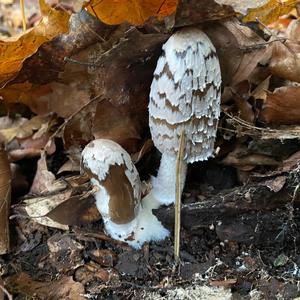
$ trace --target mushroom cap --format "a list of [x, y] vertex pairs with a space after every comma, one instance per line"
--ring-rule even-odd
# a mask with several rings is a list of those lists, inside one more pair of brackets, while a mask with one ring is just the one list
[[99, 186], [99, 192], [95, 195], [97, 206], [104, 219], [108, 220], [108, 219], [117, 224], [125, 224], [133, 220], [136, 216], [139, 209], [141, 194], [141, 184], [139, 176], [135, 166], [132, 161], [130, 155], [118, 144], [113, 141], [105, 139], [98, 139], [89, 143], [82, 152], [82, 163], [84, 168], [92, 179], [93, 184]]
[[159, 59], [155, 70], [150, 92], [149, 111], [149, 124], [153, 141], [155, 145], [161, 153], [168, 153], [171, 155], [176, 155], [179, 147], [179, 140], [182, 130], [184, 130], [186, 139], [185, 158], [188, 162], [192, 162], [207, 159], [213, 152], [218, 120], [220, 113], [221, 75], [219, 61], [215, 49], [213, 45], [205, 33], [196, 28], [185, 28], [174, 33], [163, 46], [162, 54]]

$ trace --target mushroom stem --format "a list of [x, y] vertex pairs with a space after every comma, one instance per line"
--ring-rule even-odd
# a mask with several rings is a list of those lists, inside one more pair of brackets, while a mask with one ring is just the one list
[[[155, 199], [159, 202], [164, 205], [168, 205], [175, 202], [176, 188], [176, 163], [177, 157], [173, 154], [163, 153], [161, 159], [160, 165], [157, 176], [152, 178], [152, 184], [153, 188], [152, 193]], [[184, 186], [186, 177], [187, 167], [187, 161], [183, 159], [182, 163], [182, 167], [179, 174], [181, 185], [181, 189], [182, 191]]]

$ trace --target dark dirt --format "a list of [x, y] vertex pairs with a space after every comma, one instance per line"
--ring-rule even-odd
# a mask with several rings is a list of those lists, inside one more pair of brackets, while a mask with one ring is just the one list
[[[20, 274], [27, 273], [33, 281], [52, 283], [65, 275], [72, 277], [74, 281], [83, 284], [86, 294], [93, 299], [141, 299], [146, 292], [158, 292], [162, 296], [169, 290], [177, 286], [186, 287], [196, 282], [220, 286], [231, 289], [234, 299], [251, 299], [250, 294], [252, 290], [260, 291], [265, 299], [293, 299], [300, 295], [297, 285], [300, 279], [300, 260], [299, 245], [300, 235], [297, 229], [300, 223], [300, 214], [298, 208], [294, 208], [292, 218], [288, 207], [267, 212], [250, 212], [232, 217], [227, 224], [220, 224], [212, 221], [211, 226], [190, 230], [183, 228], [181, 234], [181, 263], [176, 268], [173, 257], [173, 236], [160, 244], [151, 243], [136, 251], [125, 245], [104, 237], [101, 222], [78, 227], [72, 227], [68, 233], [38, 225], [33, 221], [18, 218], [14, 219], [13, 248], [11, 254], [2, 257], [0, 263], [0, 273], [14, 299], [48, 299], [38, 292], [33, 297], [20, 282]], [[204, 171], [200, 179], [190, 181], [185, 190], [184, 203], [192, 203], [213, 195], [220, 195], [224, 191], [219, 189], [222, 182], [227, 187], [238, 186], [234, 169], [208, 165], [209, 171]], [[247, 223], [247, 218], [255, 213], [257, 224]], [[253, 232], [253, 225], [256, 225], [256, 234], [254, 238], [249, 232]], [[269, 231], [258, 224], [268, 224]], [[217, 181], [212, 178], [219, 174]]]

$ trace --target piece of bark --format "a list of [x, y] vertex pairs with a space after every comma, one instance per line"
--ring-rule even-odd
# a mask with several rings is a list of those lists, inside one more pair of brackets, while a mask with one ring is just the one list
[[[279, 173], [277, 177], [265, 179], [257, 182], [253, 182], [230, 190], [221, 192], [204, 200], [204, 201], [183, 205], [181, 213], [182, 219], [182, 226], [188, 230], [195, 233], [202, 228], [209, 228], [213, 225], [220, 240], [233, 240], [240, 242], [256, 244], [281, 242], [281, 240], [286, 238], [284, 230], [290, 231], [294, 230], [291, 225], [300, 221], [300, 213], [293, 207], [300, 204], [300, 196], [295, 189], [299, 181], [300, 173], [296, 166], [289, 174], [285, 173]], [[172, 230], [174, 223], [174, 206], [168, 206], [153, 211], [158, 218], [168, 229]]]
[[267, 93], [267, 97], [264, 103], [260, 116], [262, 120], [269, 124], [278, 125], [295, 125], [300, 124], [300, 87], [285, 86], [275, 89], [274, 93]]
[[1, 172], [0, 179], [0, 255], [4, 254], [8, 252], [10, 248], [9, 227], [9, 214], [10, 208], [11, 186], [11, 175], [10, 166], [8, 160], [7, 154], [4, 149], [0, 148], [0, 168]]

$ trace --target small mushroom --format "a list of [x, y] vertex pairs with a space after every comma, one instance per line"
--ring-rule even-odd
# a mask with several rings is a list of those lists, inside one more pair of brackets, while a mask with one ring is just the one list
[[176, 159], [179, 148], [180, 133], [184, 130], [186, 142], [184, 160], [181, 176], [181, 181], [184, 185], [186, 174], [187, 164], [208, 159], [213, 153], [218, 121], [220, 113], [221, 75], [219, 61], [214, 47], [207, 35], [197, 28], [186, 28], [175, 32], [162, 47], [162, 54], [159, 59], [155, 70], [150, 92], [149, 111], [149, 123], [153, 141], [155, 146], [163, 154], [157, 176], [152, 179], [152, 194], [157, 201], [167, 205], [175, 202], [176, 163]]
[[104, 139], [98, 139], [89, 143], [82, 152], [82, 164], [85, 171], [89, 174], [92, 184], [98, 187], [99, 191], [95, 193], [96, 205], [103, 219], [106, 232], [114, 239], [124, 241], [135, 248], [140, 248], [144, 242], [154, 240], [162, 240], [170, 233], [161, 224], [153, 214], [150, 206], [145, 199], [141, 204], [141, 184], [138, 172], [129, 155], [120, 145], [110, 140]]

